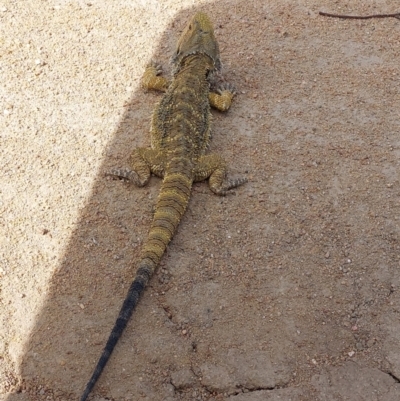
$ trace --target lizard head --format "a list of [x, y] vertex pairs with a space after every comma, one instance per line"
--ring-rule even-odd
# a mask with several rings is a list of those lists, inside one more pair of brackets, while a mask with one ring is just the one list
[[214, 35], [214, 31], [212, 23], [206, 14], [198, 11], [191, 19], [186, 26], [181, 35], [179, 40], [178, 40], [176, 52], [173, 58], [173, 62], [178, 70], [181, 63], [187, 56], [195, 54], [204, 54], [210, 57], [213, 61], [215, 70], [219, 70], [221, 67], [219, 47]]

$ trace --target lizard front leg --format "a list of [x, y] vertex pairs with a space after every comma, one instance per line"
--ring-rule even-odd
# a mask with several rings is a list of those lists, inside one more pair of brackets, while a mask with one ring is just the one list
[[231, 107], [232, 100], [236, 93], [234, 88], [232, 85], [225, 83], [218, 88], [217, 93], [213, 92], [209, 92], [209, 101], [211, 106], [221, 111], [226, 111]]
[[197, 181], [201, 181], [209, 178], [209, 186], [212, 191], [213, 192], [218, 195], [226, 195], [229, 190], [237, 187], [247, 182], [247, 178], [242, 178], [231, 180], [226, 179], [226, 174], [227, 168], [226, 163], [222, 157], [216, 154], [209, 155], [205, 155], [200, 157], [194, 172], [195, 173], [194, 180]]
[[146, 185], [148, 182], [152, 173], [160, 177], [164, 177], [164, 166], [165, 168], [164, 157], [160, 151], [149, 148], [136, 148], [133, 152], [130, 158], [131, 169], [127, 168], [123, 169], [113, 169], [106, 173], [106, 175], [124, 178], [132, 182], [137, 186], [141, 187]]
[[162, 70], [161, 65], [152, 60], [151, 63], [147, 67], [143, 75], [141, 82], [142, 87], [146, 89], [150, 89], [157, 90], [165, 92], [170, 84], [166, 78], [160, 76]]

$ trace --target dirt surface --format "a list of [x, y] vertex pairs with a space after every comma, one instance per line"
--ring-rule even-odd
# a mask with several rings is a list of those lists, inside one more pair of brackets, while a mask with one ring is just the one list
[[362, 21], [329, 19], [318, 15], [318, 11], [366, 14], [399, 12], [398, 1], [260, 0], [207, 2], [167, 0], [125, 1], [4, 0], [0, 2], [0, 194], [0, 393], [1, 401], [77, 400], [94, 368], [135, 271], [135, 264], [150, 224], [160, 182], [154, 177], [145, 189], [103, 177], [107, 168], [126, 166], [132, 148], [149, 144], [149, 121], [158, 93], [144, 93], [138, 85], [146, 64], [154, 57], [170, 72], [169, 58], [181, 28], [196, 9], [206, 10], [215, 23], [226, 80], [238, 87], [238, 95], [228, 114], [215, 113], [212, 151], [221, 153], [229, 163], [231, 177], [247, 176], [250, 182], [223, 199], [212, 194], [205, 183], [195, 184], [188, 210], [170, 247], [91, 397], [95, 400], [230, 400], [394, 401], [400, 399], [400, 184], [399, 179], [400, 157], [400, 21], [393, 18]]

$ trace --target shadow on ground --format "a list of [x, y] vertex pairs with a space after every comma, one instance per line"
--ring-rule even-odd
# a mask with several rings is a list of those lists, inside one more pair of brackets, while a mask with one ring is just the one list
[[[398, 334], [400, 330], [398, 279], [400, 229], [397, 220], [400, 215], [398, 114], [399, 102], [387, 69], [400, 73], [393, 41], [385, 43], [367, 38], [366, 30], [400, 32], [396, 23], [388, 20], [357, 23], [321, 20], [313, 6], [274, 1], [265, 4], [223, 1], [206, 7], [215, 22], [226, 79], [240, 89], [232, 110], [224, 116], [215, 112], [212, 150], [223, 154], [234, 177], [248, 173], [249, 183], [224, 199], [212, 195], [206, 184], [195, 184], [188, 213], [94, 391], [94, 395], [115, 399], [182, 400], [222, 399], [241, 400], [342, 400], [396, 400], [399, 395], [400, 359]], [[145, 189], [138, 189], [120, 181], [109, 180], [100, 174], [58, 270], [54, 275], [49, 294], [26, 349], [21, 365], [24, 395], [8, 397], [31, 397], [37, 399], [78, 399], [104, 345], [134, 273], [142, 243], [148, 231], [160, 183], [155, 177]], [[101, 171], [117, 166], [125, 166], [132, 148], [149, 144], [148, 128], [151, 111], [159, 94], [134, 92], [107, 152]], [[183, 10], [164, 35], [155, 57], [166, 67], [180, 29], [195, 9]]]

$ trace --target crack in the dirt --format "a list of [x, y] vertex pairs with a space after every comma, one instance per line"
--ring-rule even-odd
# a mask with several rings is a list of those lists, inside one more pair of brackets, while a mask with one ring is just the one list
[[381, 371], [387, 374], [393, 378], [397, 383], [400, 383], [400, 379], [391, 372], [389, 371]]
[[270, 386], [266, 387], [256, 387], [254, 388], [240, 387], [248, 392], [260, 391], [265, 390], [273, 390], [277, 389], [277, 386]]
[[235, 396], [241, 394], [257, 392], [262, 391], [270, 391], [287, 388], [289, 387], [289, 383], [285, 383], [277, 385], [251, 387], [245, 386], [247, 385], [236, 384], [235, 388], [231, 388], [230, 391], [220, 389], [213, 387], [207, 385], [202, 382], [202, 377], [201, 373], [197, 371], [195, 367], [191, 364], [190, 370], [191, 372], [197, 380], [197, 383], [194, 385], [182, 387], [174, 383], [171, 378], [169, 382], [172, 386], [175, 393], [181, 393], [196, 389], [201, 389], [210, 395], [214, 396], [224, 395], [224, 396], [228, 395]]
[[[243, 386], [236, 387], [241, 390], [241, 393], [247, 393], [261, 391], [271, 391], [281, 387], [276, 386], [258, 387], [254, 387], [250, 388]], [[240, 394], [240, 392], [239, 392], [234, 395], [236, 395]]]
[[172, 378], [170, 378], [169, 383], [173, 386], [175, 394], [177, 391], [178, 393], [180, 389], [174, 384]]
[[164, 311], [166, 315], [167, 318], [174, 324], [176, 323], [173, 320], [173, 315], [169, 307], [167, 306], [161, 305], [161, 307]]
[[[275, 390], [278, 388], [284, 388], [282, 387], [275, 386], [263, 387], [257, 387], [253, 388], [253, 387], [249, 388], [244, 386], [237, 385], [235, 391], [229, 392], [228, 391], [229, 395], [234, 396], [241, 394], [249, 393], [253, 392], [262, 391], [270, 391]], [[201, 383], [200, 386], [206, 391], [210, 394], [214, 396], [222, 395], [226, 395], [226, 391], [219, 390], [213, 389], [208, 386]]]

